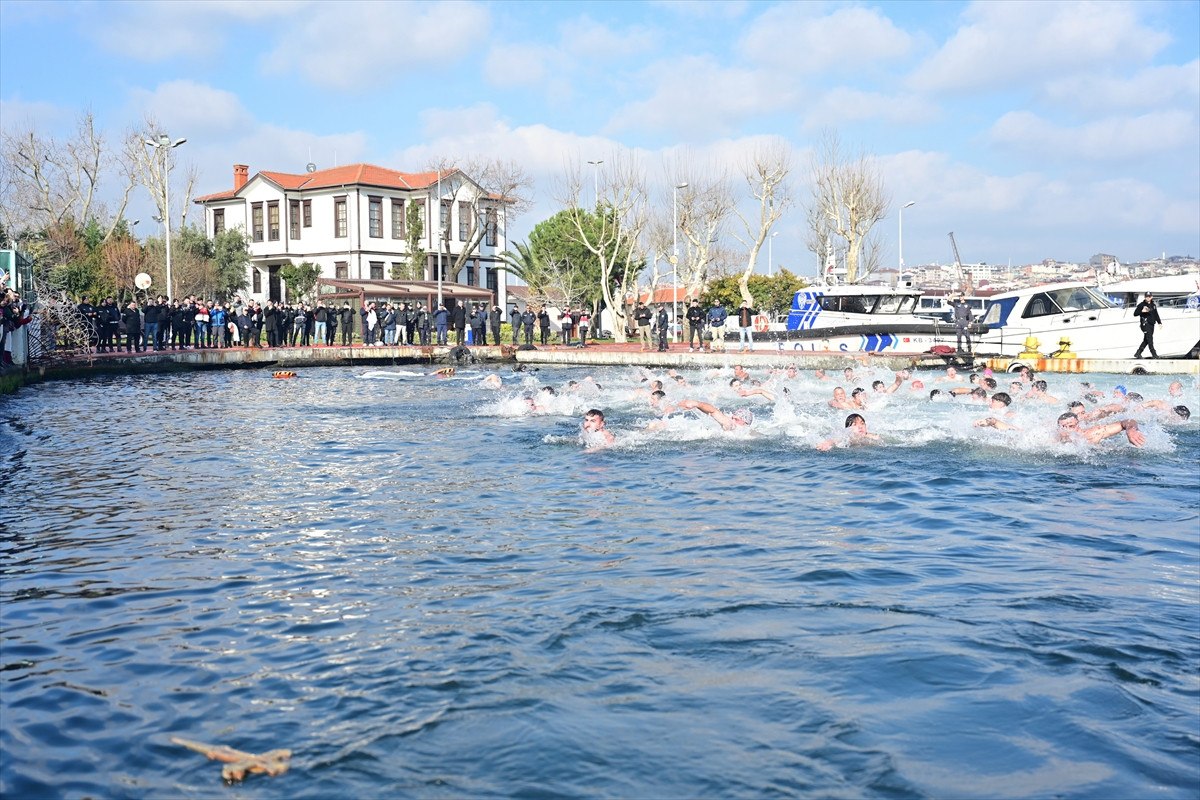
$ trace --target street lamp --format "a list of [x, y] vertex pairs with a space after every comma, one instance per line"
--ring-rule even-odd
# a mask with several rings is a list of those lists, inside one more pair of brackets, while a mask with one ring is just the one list
[[673, 192], [673, 253], [671, 257], [673, 278], [673, 305], [672, 312], [675, 331], [673, 341], [678, 342], [679, 331], [678, 314], [678, 296], [677, 273], [678, 251], [678, 190], [689, 187], [687, 181], [674, 185]]
[[442, 202], [440, 180], [440, 166], [437, 171], [437, 205], [436, 212], [439, 219], [437, 247], [437, 299], [439, 307], [443, 304], [443, 289], [442, 285], [443, 281], [442, 252], [442, 240], [444, 223], [442, 213]]
[[169, 151], [185, 143], [187, 138], [181, 138], [172, 142], [170, 136], [162, 132], [157, 139], [145, 139], [145, 144], [156, 150], [160, 151], [163, 159], [164, 209], [163, 217], [166, 239], [166, 292], [168, 300], [172, 299], [173, 292], [172, 279], [171, 248], [171, 237], [169, 199], [169, 176], [170, 172]]
[[598, 207], [598, 167], [604, 163], [603, 159], [594, 161], [590, 160], [586, 163], [593, 166], [594, 178], [594, 202]]
[[899, 265], [899, 270], [902, 272], [904, 268], [903, 249], [903, 210], [914, 205], [916, 201], [909, 201], [900, 208], [899, 213], [899, 241], [898, 245]]
[[772, 277], [773, 263], [773, 240], [778, 234], [778, 232], [773, 232], [768, 239], [768, 277]]

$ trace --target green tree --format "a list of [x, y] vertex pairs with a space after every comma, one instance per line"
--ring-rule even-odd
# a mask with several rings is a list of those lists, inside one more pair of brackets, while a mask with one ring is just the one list
[[416, 202], [409, 202], [406, 212], [406, 222], [408, 258], [402, 273], [398, 266], [393, 266], [390, 273], [392, 279], [423, 280], [427, 255], [422, 245], [424, 234], [423, 205]]
[[[807, 283], [786, 269], [782, 269], [772, 277], [757, 274], [751, 275], [748, 280], [747, 287], [752, 298], [752, 306], [761, 312], [772, 316], [785, 313], [790, 309], [795, 292], [805, 287]], [[740, 306], [742, 297], [739, 285], [741, 275], [727, 275], [712, 281], [700, 299], [705, 308], [719, 303], [731, 310]]]
[[240, 290], [245, 289], [248, 283], [247, 268], [250, 259], [247, 236], [242, 228], [225, 229], [213, 238], [212, 243], [213, 260], [216, 274], [217, 289], [220, 296], [228, 297]]
[[510, 273], [525, 283], [529, 288], [531, 298], [546, 299], [548, 289], [550, 285], [551, 276], [540, 252], [529, 245], [516, 242], [512, 251], [505, 251], [498, 256], [503, 265], [495, 268]]
[[290, 302], [308, 297], [320, 275], [320, 267], [312, 262], [305, 261], [298, 264], [288, 264], [280, 268], [279, 274], [286, 284]]
[[618, 297], [624, 294], [619, 282], [620, 276], [629, 274], [631, 284], [645, 267], [644, 263], [627, 262], [627, 249], [621, 249], [621, 239], [610, 234], [620, 223], [612, 207], [603, 207], [594, 212], [578, 209], [562, 211], [536, 225], [529, 237], [529, 246], [552, 276], [559, 273], [551, 282], [556, 285], [572, 286], [567, 302], [588, 304], [598, 311], [604, 295], [602, 284], [604, 274], [600, 257], [582, 241], [579, 230], [580, 226], [590, 241], [602, 243], [607, 249], [609, 263], [616, 265], [610, 272], [614, 283], [609, 287], [613, 295]]

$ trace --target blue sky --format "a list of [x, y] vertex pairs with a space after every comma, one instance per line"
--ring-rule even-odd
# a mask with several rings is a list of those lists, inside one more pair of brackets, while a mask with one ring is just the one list
[[[177, 154], [200, 169], [199, 194], [232, 186], [231, 164], [299, 173], [310, 159], [322, 167], [361, 161], [417, 172], [439, 159], [499, 156], [521, 162], [535, 179], [536, 206], [514, 226], [515, 239], [558, 207], [554, 196], [565, 167], [631, 149], [643, 159], [660, 203], [670, 203], [665, 164], [682, 157], [701, 168], [736, 171], [757, 144], [776, 136], [792, 147], [795, 205], [780, 222], [774, 261], [805, 275], [815, 273], [815, 258], [803, 248], [808, 155], [824, 127], [877, 156], [893, 199], [891, 217], [881, 224], [890, 264], [896, 261], [896, 209], [905, 202], [904, 256], [908, 264], [952, 260], [946, 232], [954, 230], [966, 261], [1085, 260], [1098, 251], [1134, 261], [1163, 253], [1200, 256], [1200, 2], [771, 3], [733, 2], [386, 3], [382, 2], [0, 2], [0, 124], [7, 132], [30, 124], [50, 134], [66, 134], [81, 110], [91, 109], [114, 142], [149, 112], [189, 143]], [[149, 198], [141, 195], [129, 214], [149, 218]]]

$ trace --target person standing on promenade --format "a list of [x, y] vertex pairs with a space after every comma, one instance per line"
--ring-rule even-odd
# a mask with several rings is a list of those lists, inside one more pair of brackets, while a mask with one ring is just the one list
[[467, 319], [465, 304], [461, 302], [456, 302], [453, 308], [450, 312], [450, 316], [455, 333], [456, 339], [456, 346], [463, 346], [465, 342], [466, 319]]
[[131, 300], [124, 314], [124, 321], [126, 328], [126, 352], [144, 352], [144, 346], [142, 342], [142, 316], [136, 302]]
[[572, 336], [572, 329], [574, 321], [569, 307], [562, 310], [559, 320], [561, 332], [561, 345], [568, 346], [571, 344]]
[[487, 313], [481, 304], [477, 303], [473, 305], [470, 316], [471, 338], [473, 346], [484, 346], [487, 344], [486, 337], [486, 327]]
[[724, 306], [718, 303], [710, 308], [707, 315], [707, 319], [709, 330], [711, 334], [711, 349], [716, 350], [723, 350], [725, 347], [724, 341], [725, 329], [725, 324], [728, 317], [728, 313]]
[[1134, 316], [1138, 319], [1143, 335], [1143, 339], [1133, 358], [1141, 358], [1144, 350], [1148, 347], [1153, 359], [1158, 358], [1153, 339], [1155, 325], [1161, 326], [1162, 322], [1152, 293], [1147, 292], [1142, 300], [1135, 309]]
[[650, 310], [643, 301], [638, 301], [634, 314], [634, 318], [637, 328], [641, 345], [641, 351], [648, 351], [651, 347], [651, 328], [652, 314]]
[[960, 353], [970, 353], [973, 349], [970, 332], [970, 328], [973, 321], [973, 314], [964, 297], [960, 295], [955, 300], [953, 306], [953, 319], [956, 331], [956, 351]]
[[585, 307], [579, 311], [578, 321], [577, 319], [579, 335], [580, 347], [586, 347], [587, 336], [591, 325], [590, 315]]
[[540, 328], [540, 343], [544, 346], [548, 345], [550, 335], [551, 323], [551, 319], [547, 309], [544, 304], [538, 312], [537, 317]]
[[348, 301], [344, 301], [343, 306], [338, 313], [338, 324], [341, 330], [341, 342], [342, 346], [347, 346], [352, 345], [354, 316], [354, 312]]
[[[501, 342], [502, 308], [494, 304], [490, 312], [489, 319], [494, 346], [499, 346]], [[519, 315], [514, 314], [514, 321], [513, 325], [514, 329], [514, 338], [516, 337], [518, 326], [516, 323], [519, 319]]]
[[323, 302], [319, 302], [313, 313], [314, 345], [322, 345], [326, 343], [328, 313]]
[[89, 353], [92, 348], [98, 348], [99, 336], [98, 321], [98, 313], [96, 307], [91, 304], [88, 296], [83, 296], [77, 307], [78, 312], [83, 318], [87, 326], [88, 332], [88, 347]]
[[430, 313], [424, 309], [423, 303], [418, 303], [416, 308], [414, 325], [419, 341], [422, 346], [428, 346], [431, 341], [431, 329], [432, 319]]
[[753, 319], [755, 315], [755, 311], [748, 302], [743, 301], [737, 312], [739, 335], [740, 351], [753, 350]]
[[436, 330], [436, 344], [440, 346], [448, 345], [449, 315], [444, 303], [439, 303], [437, 308], [433, 313], [433, 323]]
[[669, 317], [665, 305], [660, 303], [656, 317], [656, 323], [658, 342], [657, 351], [662, 352], [668, 351], [669, 348], [668, 341]]
[[699, 305], [698, 299], [693, 299], [686, 313], [685, 318], [687, 325], [687, 340], [689, 352], [693, 352], [695, 348], [693, 346], [693, 338], [695, 341], [695, 347], [698, 348], [703, 348], [703, 329], [705, 316]]
[[527, 305], [520, 317], [520, 324], [523, 328], [524, 340], [524, 344], [532, 346], [533, 340], [533, 334], [536, 316]]

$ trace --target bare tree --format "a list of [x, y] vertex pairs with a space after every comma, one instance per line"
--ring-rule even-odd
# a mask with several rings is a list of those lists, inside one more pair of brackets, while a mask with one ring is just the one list
[[624, 298], [642, 268], [641, 241], [648, 223], [647, 197], [641, 165], [627, 153], [616, 153], [605, 162], [610, 166], [596, 185], [597, 201], [594, 214], [583, 207], [584, 181], [579, 164], [568, 167], [560, 200], [575, 229], [579, 242], [597, 258], [600, 274], [600, 288], [605, 306], [613, 316], [613, 333], [616, 341], [623, 344], [627, 339], [627, 313]]
[[518, 163], [501, 159], [464, 158], [456, 163], [443, 159], [429, 166], [442, 176], [443, 195], [448, 188], [452, 207], [458, 207], [460, 217], [467, 215], [466, 237], [460, 236], [461, 248], [457, 256], [450, 253], [451, 232], [448, 225], [437, 243], [447, 259], [451, 261], [450, 274], [457, 276], [470, 259], [478, 255], [478, 248], [490, 231], [495, 235], [504, 230], [506, 240], [508, 218], [518, 216], [529, 208], [532, 179]]
[[865, 279], [874, 267], [870, 258], [864, 258], [864, 248], [874, 226], [887, 215], [891, 201], [876, 163], [861, 151], [844, 153], [837, 132], [826, 131], [814, 153], [811, 168], [811, 205], [809, 211], [809, 226], [814, 232], [809, 241], [810, 250], [825, 235], [838, 238], [845, 244], [846, 282], [853, 283]]
[[734, 237], [747, 248], [747, 261], [738, 283], [740, 295], [745, 302], [753, 304], [754, 300], [748, 289], [749, 280], [757, 261], [757, 257], [772, 228], [793, 200], [787, 180], [791, 170], [791, 154], [783, 142], [761, 147], [755, 152], [746, 165], [743, 173], [751, 196], [757, 201], [758, 214], [756, 219], [749, 219], [738, 210], [737, 214], [742, 225], [742, 231]]
[[109, 216], [101, 200], [102, 185], [107, 175], [116, 171], [124, 173], [118, 160], [106, 148], [103, 134], [97, 130], [92, 112], [84, 112], [78, 119], [75, 134], [64, 142], [42, 135], [30, 128], [3, 137], [3, 179], [5, 191], [0, 202], [3, 226], [11, 232], [28, 229], [40, 230], [71, 220], [81, 225], [96, 217], [106, 229], [105, 238], [110, 237], [123, 216], [133, 185], [127, 173], [123, 174], [124, 186], [116, 212]]
[[[155, 141], [162, 132], [163, 126], [151, 115], [147, 114], [140, 127], [129, 130], [126, 134], [122, 156], [124, 168], [134, 182], [147, 190], [156, 204], [159, 220], [168, 219], [166, 182], [170, 176], [180, 176], [175, 167], [177, 149], [173, 147], [159, 148], [147, 146], [147, 140]], [[192, 203], [194, 189], [198, 174], [195, 164], [187, 164], [182, 174], [185, 189], [182, 194], [170, 193], [173, 198], [177, 198], [178, 222], [172, 217], [171, 230], [178, 231], [185, 227], [188, 212]], [[164, 166], [164, 153], [167, 162]]]
[[[678, 191], [678, 211], [679, 233], [684, 242], [685, 253], [677, 268], [679, 278], [685, 289], [685, 300], [701, 295], [712, 273], [716, 256], [729, 216], [734, 210], [733, 190], [728, 175], [721, 172], [710, 176], [693, 174], [686, 187]], [[684, 181], [675, 179], [671, 186], [676, 187]]]
[[119, 292], [134, 292], [134, 278], [143, 268], [145, 257], [142, 247], [129, 236], [111, 237], [101, 248], [102, 263]]

